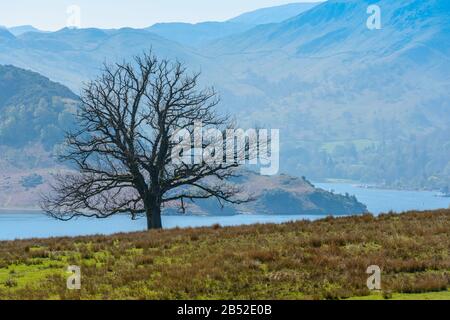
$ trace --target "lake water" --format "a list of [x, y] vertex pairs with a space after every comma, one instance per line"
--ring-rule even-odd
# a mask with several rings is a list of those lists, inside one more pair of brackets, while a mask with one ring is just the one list
[[341, 183], [316, 183], [315, 186], [328, 191], [334, 190], [335, 193], [355, 195], [359, 201], [365, 204], [370, 212], [377, 215], [378, 214], [392, 211], [400, 213], [401, 212], [413, 210], [432, 210], [436, 209], [449, 208], [450, 204], [450, 198], [440, 197], [436, 196], [437, 192], [421, 191], [404, 191], [394, 190], [361, 188], [356, 185]]
[[[146, 219], [132, 221], [126, 216], [116, 216], [109, 219], [103, 220], [81, 218], [67, 222], [58, 221], [50, 218], [38, 212], [10, 211], [0, 211], [0, 240], [11, 240], [15, 239], [87, 235], [139, 231], [146, 230]], [[399, 212], [410, 210], [419, 210], [448, 208], [450, 204], [450, 199], [437, 197], [434, 192], [421, 192], [369, 189], [359, 188], [351, 184], [319, 183], [315, 186], [331, 191], [332, 189], [336, 193], [347, 193], [356, 195], [359, 200], [367, 205], [372, 213], [377, 214], [392, 210]], [[236, 216], [201, 217], [197, 216], [163, 216], [164, 228], [210, 226], [216, 224], [227, 226], [260, 223], [281, 223], [296, 220], [313, 220], [323, 218], [325, 216], [297, 215], [240, 215]]]

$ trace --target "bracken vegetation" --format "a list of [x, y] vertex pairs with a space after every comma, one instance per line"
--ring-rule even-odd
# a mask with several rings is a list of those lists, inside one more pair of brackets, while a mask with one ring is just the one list
[[[217, 225], [210, 228], [180, 229], [100, 236], [0, 242], [0, 299], [294, 299], [399, 298], [450, 299], [450, 209], [426, 212], [412, 212], [399, 215], [387, 214], [376, 218], [370, 215], [342, 218], [329, 218], [314, 222], [303, 221], [276, 225], [259, 225], [223, 228]], [[375, 294], [368, 291], [366, 268], [371, 265], [379, 265], [382, 269], [382, 292]], [[67, 270], [68, 265], [79, 265], [82, 273], [81, 290], [73, 291], [66, 289]]]

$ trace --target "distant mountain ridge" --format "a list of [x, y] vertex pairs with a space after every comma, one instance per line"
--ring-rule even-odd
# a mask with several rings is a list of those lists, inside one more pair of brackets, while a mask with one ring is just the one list
[[[201, 70], [204, 84], [216, 86], [222, 97], [221, 109], [237, 116], [242, 126], [260, 123], [273, 128], [282, 128], [282, 170], [291, 174], [305, 175], [313, 179], [343, 178], [394, 186], [407, 186], [417, 188], [439, 188], [448, 186], [450, 179], [450, 146], [447, 138], [450, 134], [450, 21], [450, 2], [441, 0], [330, 0], [281, 22], [248, 27], [243, 30], [214, 39], [215, 35], [201, 36], [202, 32], [193, 32], [188, 44], [182, 44], [180, 39], [171, 40], [148, 30], [123, 29], [119, 30], [100, 30], [96, 29], [66, 30], [48, 34], [28, 33], [15, 37], [8, 31], [0, 30], [0, 63], [12, 64], [40, 72], [78, 92], [82, 82], [95, 77], [104, 61], [111, 62], [128, 58], [152, 47], [159, 55], [186, 62], [192, 70]], [[369, 30], [366, 25], [368, 5], [376, 3], [382, 12], [382, 30]], [[212, 30], [222, 25], [237, 26], [229, 21], [225, 24], [215, 23], [197, 26], [178, 24], [158, 27], [177, 30], [174, 37], [184, 37], [183, 32], [192, 28]]]
[[238, 16], [227, 21], [229, 22], [246, 24], [255, 26], [264, 24], [279, 23], [309, 10], [320, 4], [322, 2], [303, 2], [299, 3], [294, 3], [272, 7], [264, 8], [249, 12]]
[[169, 58], [189, 61], [198, 66], [203, 58], [198, 54], [189, 49], [146, 30], [127, 28], [116, 30], [104, 30], [92, 28], [86, 29], [73, 29], [65, 28], [58, 31], [49, 33], [25, 33], [15, 38], [8, 30], [0, 30], [0, 39], [6, 39], [0, 42], [0, 63], [14, 65], [18, 67], [32, 70], [48, 76], [54, 80], [69, 86], [75, 92], [79, 91], [84, 81], [94, 78], [100, 71], [104, 62], [109, 63], [127, 58], [139, 54], [152, 48], [161, 55]]
[[[249, 86], [245, 101], [258, 101], [267, 108], [245, 109], [246, 116], [284, 128], [285, 144], [284, 150], [292, 160], [285, 161], [285, 170], [306, 174], [315, 178], [332, 177], [377, 182], [391, 187], [405, 185], [418, 188], [445, 188], [449, 183], [450, 153], [439, 152], [439, 145], [449, 145], [443, 137], [450, 133], [450, 19], [450, 2], [438, 0], [425, 1], [421, 0], [380, 1], [358, 0], [331, 0], [279, 24], [261, 25], [242, 33], [221, 39], [206, 47], [204, 53], [213, 56], [220, 56], [229, 73], [240, 78], [240, 82]], [[369, 30], [366, 26], [368, 6], [375, 3], [382, 9], [382, 30]], [[233, 94], [229, 101], [238, 102], [238, 94]], [[244, 57], [245, 65], [238, 63], [238, 57]], [[246, 105], [241, 105], [236, 109], [244, 109]]]
[[206, 45], [211, 41], [237, 34], [247, 31], [258, 25], [272, 23], [277, 23], [293, 17], [314, 7], [321, 2], [315, 2], [313, 3], [295, 3], [273, 7], [260, 9], [240, 15], [224, 22], [204, 22], [195, 24], [183, 23], [158, 23], [146, 29], [151, 32], [184, 45], [198, 47], [196, 46]]
[[44, 32], [30, 25], [22, 25], [24, 26], [19, 26], [7, 28], [14, 36], [19, 36], [26, 33], [31, 32]]
[[206, 22], [194, 24], [184, 23], [159, 23], [145, 29], [151, 32], [163, 37], [187, 46], [192, 46], [194, 47], [206, 44], [210, 41], [246, 31], [255, 26], [242, 23], [237, 23], [229, 21], [231, 22]]
[[8, 29], [4, 28], [0, 28], [0, 41], [10, 41], [15, 40], [15, 37]]
[[[303, 49], [305, 54], [321, 52], [326, 48], [328, 56], [334, 52], [329, 50], [333, 48], [346, 48], [346, 42], [360, 41], [359, 46], [353, 46], [353, 51], [358, 52], [385, 47], [392, 42], [399, 41], [391, 50], [398, 50], [404, 45], [413, 40], [413, 36], [430, 38], [433, 34], [429, 32], [448, 31], [448, 25], [449, 3], [441, 0], [400, 0], [395, 2], [384, 0], [329, 0], [299, 15], [277, 24], [259, 26], [249, 31], [224, 40], [225, 42], [233, 40], [236, 45], [231, 48], [234, 52], [245, 49], [244, 46], [262, 49], [276, 48], [281, 49], [296, 49], [292, 53], [302, 54]], [[375, 3], [382, 8], [382, 30], [369, 30], [365, 24], [369, 16], [366, 11], [369, 5]], [[425, 35], [416, 32], [430, 31]], [[404, 36], [403, 41], [397, 39]], [[387, 35], [394, 38], [389, 40]], [[445, 48], [445, 43], [440, 45]], [[374, 41], [375, 37], [379, 41]]]

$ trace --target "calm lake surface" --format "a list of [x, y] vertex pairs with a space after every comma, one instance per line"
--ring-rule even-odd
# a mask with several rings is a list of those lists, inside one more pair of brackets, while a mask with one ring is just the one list
[[385, 213], [391, 211], [400, 213], [405, 211], [416, 210], [432, 210], [436, 209], [449, 208], [450, 204], [450, 198], [438, 197], [437, 192], [421, 191], [406, 191], [379, 189], [375, 189], [361, 188], [356, 185], [341, 183], [316, 183], [315, 186], [328, 191], [334, 191], [334, 193], [343, 194], [348, 193], [351, 195], [356, 195], [357, 199], [366, 205], [371, 213], [376, 214]]
[[[38, 212], [11, 211], [5, 210], [0, 212], [0, 240], [11, 240], [15, 239], [87, 235], [139, 231], [145, 230], [147, 222], [143, 219], [132, 222], [127, 216], [117, 216], [106, 220], [88, 219], [82, 218], [68, 222], [64, 222], [53, 220]], [[372, 213], [377, 214], [392, 210], [399, 212], [410, 210], [419, 210], [448, 208], [450, 204], [450, 199], [437, 197], [434, 192], [421, 192], [369, 189], [359, 188], [350, 184], [324, 183], [317, 183], [316, 186], [329, 191], [333, 189], [335, 193], [347, 193], [356, 195], [359, 200], [367, 205]], [[217, 223], [223, 226], [228, 226], [259, 223], [281, 223], [296, 220], [313, 220], [323, 218], [325, 216], [297, 215], [240, 215], [236, 216], [203, 217], [195, 216], [163, 216], [164, 228], [210, 226]]]

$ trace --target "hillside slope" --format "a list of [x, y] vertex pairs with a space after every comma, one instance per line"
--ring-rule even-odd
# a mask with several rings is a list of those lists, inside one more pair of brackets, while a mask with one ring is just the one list
[[0, 41], [0, 63], [13, 65], [35, 71], [45, 75], [58, 82], [66, 85], [75, 92], [78, 93], [84, 82], [97, 76], [104, 63], [113, 63], [148, 51], [152, 48], [162, 56], [189, 62], [191, 66], [198, 69], [202, 60], [201, 56], [183, 47], [175, 42], [168, 40], [146, 30], [126, 28], [117, 30], [83, 29], [70, 29], [66, 28], [55, 32], [43, 33], [26, 33], [16, 37], [6, 30], [0, 30], [0, 39], [4, 38], [9, 41]]
[[74, 117], [78, 103], [78, 97], [66, 87], [52, 81], [36, 73], [10, 66], [0, 66], [0, 208], [10, 207], [35, 207], [39, 196], [39, 192], [46, 190], [45, 180], [51, 171], [60, 169], [54, 160], [53, 155], [55, 146], [64, 140], [64, 131], [74, 128]]
[[202, 23], [193, 24], [185, 23], [158, 23], [146, 29], [148, 31], [170, 40], [175, 41], [189, 47], [197, 47], [205, 44], [211, 41], [243, 32], [250, 29], [255, 26], [252, 24], [229, 22], [204, 22]]
[[[0, 30], [0, 63], [11, 63], [40, 72], [66, 85], [78, 92], [82, 82], [94, 78], [105, 59], [109, 62], [126, 59], [151, 47], [160, 55], [181, 60], [194, 70], [202, 70], [202, 83], [216, 86], [223, 99], [220, 108], [236, 116], [243, 127], [258, 124], [273, 128], [282, 128], [282, 170], [287, 173], [307, 176], [311, 179], [338, 178], [350, 179], [396, 187], [441, 189], [450, 188], [450, 124], [450, 39], [450, 2], [441, 0], [381, 0], [376, 2], [382, 9], [382, 30], [369, 30], [366, 25], [368, 5], [375, 2], [366, 0], [330, 0], [285, 21], [255, 27], [212, 41], [202, 38], [207, 44], [196, 49], [166, 39], [146, 30], [99, 30], [95, 29], [67, 30], [46, 34], [29, 33], [16, 37], [7, 31]], [[173, 25], [175, 37], [185, 37], [181, 31], [203, 26]], [[220, 22], [210, 26], [221, 26]]]
[[30, 25], [21, 25], [23, 26], [19, 26], [8, 28], [8, 29], [13, 35], [18, 36], [19, 36], [28, 32], [44, 32]]
[[[0, 299], [230, 299], [343, 299], [355, 297], [366, 299], [388, 298], [401, 299], [449, 299], [450, 239], [450, 209], [431, 212], [412, 212], [400, 215], [384, 215], [376, 218], [369, 215], [336, 219], [331, 218], [314, 222], [303, 221], [278, 225], [260, 225], [225, 228], [218, 226], [212, 228], [182, 229], [102, 236], [0, 242]], [[382, 269], [382, 284], [383, 294], [370, 292], [367, 287], [367, 267], [376, 264]], [[80, 265], [82, 273], [81, 290], [66, 290], [67, 265]]]
[[76, 110], [77, 96], [67, 88], [36, 73], [17, 68], [13, 66], [0, 66], [0, 145], [18, 148], [23, 147], [29, 144], [38, 143], [50, 148], [58, 141], [62, 140], [64, 130], [70, 129], [73, 124], [73, 115]]
[[[74, 115], [77, 109], [78, 97], [67, 88], [36, 73], [10, 66], [0, 66], [0, 208], [37, 208], [41, 193], [48, 191], [51, 175], [56, 170], [69, 170], [53, 160], [66, 131], [76, 130]], [[188, 213], [206, 215], [217, 214], [221, 215], [245, 213], [254, 214], [357, 214], [366, 212], [366, 207], [354, 198], [335, 195], [316, 189], [305, 180], [286, 177], [264, 178], [246, 171], [242, 180], [236, 182], [245, 186], [247, 192], [256, 195], [259, 200], [246, 206], [231, 206], [222, 211], [214, 201], [200, 201], [188, 207]], [[180, 214], [170, 209], [165, 213]], [[97, 33], [97, 37], [105, 37], [105, 33]], [[255, 187], [260, 188], [257, 193]]]
[[[188, 214], [203, 215], [225, 215], [248, 214], [306, 215], [341, 215], [362, 214], [367, 212], [367, 207], [358, 201], [356, 197], [352, 195], [342, 195], [336, 194], [317, 188], [305, 178], [299, 178], [287, 175], [269, 176], [262, 176], [251, 171], [242, 171], [240, 177], [231, 182], [238, 184], [242, 188], [242, 192], [255, 200], [248, 203], [237, 205], [224, 204], [224, 209], [219, 205], [215, 199], [198, 201], [186, 204]], [[175, 214], [179, 212], [169, 207], [164, 210], [164, 214]]]
[[288, 158], [285, 169], [315, 177], [336, 177], [397, 185], [442, 187], [449, 183], [450, 154], [438, 151], [442, 145], [448, 150], [448, 142], [444, 137], [450, 133], [450, 62], [449, 58], [450, 48], [450, 3], [441, 0], [425, 1], [421, 0], [377, 1], [382, 10], [382, 30], [369, 30], [366, 25], [367, 7], [373, 1], [330, 0], [296, 17], [278, 24], [259, 26], [241, 34], [222, 39], [204, 49], [210, 56], [220, 56], [230, 75], [240, 80], [237, 85], [227, 85], [226, 102], [243, 111], [241, 116], [283, 128]]
[[236, 17], [229, 20], [229, 22], [246, 24], [255, 26], [258, 25], [274, 23], [279, 23], [309, 10], [321, 3], [319, 2], [302, 2], [298, 3], [294, 3], [283, 5], [264, 8], [242, 14]]
[[285, 5], [260, 9], [251, 12], [245, 13], [227, 21], [221, 22], [205, 22], [193, 24], [187, 23], [158, 23], [146, 29], [151, 32], [168, 39], [190, 47], [196, 47], [209, 44], [212, 41], [247, 31], [260, 24], [277, 23], [295, 16], [312, 8], [319, 3], [294, 3]]

